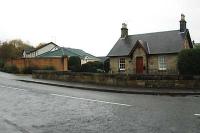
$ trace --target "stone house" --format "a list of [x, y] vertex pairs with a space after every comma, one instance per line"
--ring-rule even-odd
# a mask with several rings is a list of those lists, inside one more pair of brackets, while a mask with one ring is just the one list
[[113, 73], [139, 74], [163, 74], [178, 73], [177, 66], [177, 58], [178, 54], [181, 50], [185, 49], [194, 48], [191, 40], [189, 31], [186, 27], [185, 15], [181, 14], [180, 26], [180, 30], [175, 30], [160, 32], [142, 34], [132, 35], [128, 35], [128, 31], [127, 26], [124, 22], [122, 25], [121, 32], [121, 36], [114, 46], [110, 51], [107, 56], [109, 57], [110, 63], [110, 72]]
[[49, 51], [53, 51], [58, 49], [59, 47], [59, 46], [52, 42], [49, 43], [45, 44], [44, 44], [34, 49], [25, 49], [23, 52], [23, 58], [33, 58], [44, 53], [48, 52]]

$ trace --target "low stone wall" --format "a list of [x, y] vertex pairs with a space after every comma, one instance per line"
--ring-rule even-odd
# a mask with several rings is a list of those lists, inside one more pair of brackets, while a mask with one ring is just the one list
[[35, 78], [42, 79], [55, 80], [71, 82], [75, 82], [88, 83], [102, 85], [120, 86], [129, 87], [137, 87], [146, 88], [144, 87], [153, 88], [174, 88], [195, 89], [200, 89], [200, 76], [190, 76], [170, 75], [135, 75], [115, 74], [111, 74], [91, 73], [76, 73], [70, 72], [40, 71], [35, 71], [32, 76]]

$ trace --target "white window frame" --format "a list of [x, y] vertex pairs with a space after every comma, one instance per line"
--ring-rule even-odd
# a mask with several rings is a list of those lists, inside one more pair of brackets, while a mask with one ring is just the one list
[[119, 61], [119, 70], [124, 71], [126, 67], [126, 59], [124, 58], [120, 58]]
[[167, 70], [166, 57], [164, 56], [158, 56], [158, 70]]

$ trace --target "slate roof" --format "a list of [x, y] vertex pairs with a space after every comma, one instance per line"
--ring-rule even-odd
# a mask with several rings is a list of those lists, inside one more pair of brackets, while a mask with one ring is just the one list
[[[116, 56], [128, 56], [135, 45], [137, 41], [141, 41], [144, 48], [147, 50], [148, 54], [160, 54], [177, 53], [181, 51], [183, 45], [184, 39], [186, 35], [186, 32], [181, 32], [178, 30], [171, 30], [173, 31], [169, 31], [150, 33], [133, 35], [129, 35], [124, 39], [122, 39], [120, 38], [111, 50], [107, 56], [109, 57]], [[188, 33], [189, 33], [188, 29], [187, 32]]]
[[59, 57], [66, 56], [70, 57], [71, 56], [78, 56], [82, 59], [84, 59], [86, 56], [90, 58], [95, 58], [96, 60], [96, 57], [90, 54], [85, 52], [85, 51], [79, 49], [69, 48], [60, 47], [58, 50], [52, 51], [47, 52], [36, 57]]

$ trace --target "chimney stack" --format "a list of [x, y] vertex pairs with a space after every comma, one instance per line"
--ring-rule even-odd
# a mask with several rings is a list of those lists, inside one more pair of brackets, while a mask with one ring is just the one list
[[128, 35], [128, 33], [127, 24], [123, 23], [122, 22], [121, 34], [121, 38], [125, 39]]
[[185, 15], [183, 14], [181, 14], [180, 27], [180, 32], [185, 32], [186, 30], [186, 24], [187, 22], [185, 20]]

